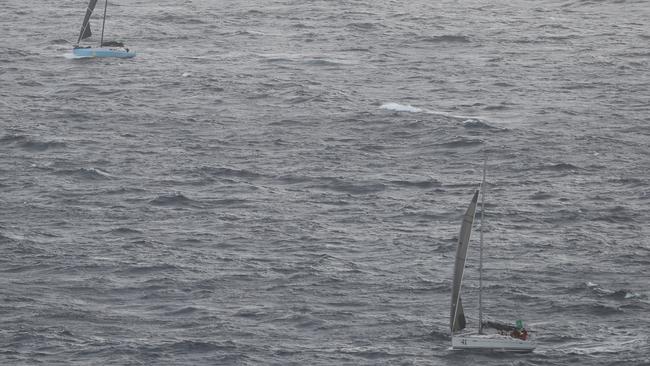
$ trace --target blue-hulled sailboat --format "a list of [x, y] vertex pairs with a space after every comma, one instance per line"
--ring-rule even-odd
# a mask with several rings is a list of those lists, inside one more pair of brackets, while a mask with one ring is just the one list
[[91, 46], [81, 46], [80, 42], [84, 39], [91, 37], [92, 34], [90, 24], [90, 19], [98, 0], [90, 0], [86, 12], [79, 36], [78, 40], [73, 49], [73, 55], [80, 58], [89, 57], [91, 58], [96, 57], [135, 58], [136, 53], [125, 47], [123, 43], [114, 41], [110, 41], [104, 42], [104, 32], [108, 0], [105, 1], [104, 11], [102, 25], [102, 29], [99, 47]]

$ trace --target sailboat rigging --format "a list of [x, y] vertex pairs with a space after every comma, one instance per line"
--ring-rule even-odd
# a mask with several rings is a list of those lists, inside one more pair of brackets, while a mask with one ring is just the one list
[[89, 0], [89, 1], [79, 35], [78, 39], [73, 49], [73, 55], [77, 57], [107, 57], [128, 58], [135, 57], [136, 53], [124, 47], [124, 43], [113, 41], [104, 42], [104, 34], [108, 4], [108, 0], [105, 0], [101, 34], [99, 46], [98, 47], [86, 46], [80, 46], [81, 41], [91, 37], [92, 33], [90, 23], [90, 19], [97, 4], [98, 0]]
[[[472, 199], [464, 215], [459, 235], [455, 262], [451, 302], [450, 327], [451, 333], [452, 349], [496, 350], [522, 352], [530, 352], [537, 346], [528, 337], [528, 333], [519, 319], [515, 326], [491, 321], [483, 322], [482, 285], [483, 257], [483, 228], [485, 224], [484, 213], [486, 182], [486, 162], [484, 162], [483, 179], [479, 190], [475, 191]], [[479, 256], [479, 322], [477, 334], [465, 331], [466, 321], [461, 299], [461, 288], [472, 227], [479, 195], [480, 193], [481, 199], [480, 241]], [[485, 328], [495, 329], [496, 333], [486, 335]]]

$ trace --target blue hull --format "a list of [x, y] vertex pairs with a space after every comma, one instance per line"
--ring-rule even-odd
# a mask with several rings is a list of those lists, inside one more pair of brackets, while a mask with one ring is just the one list
[[106, 57], [121, 58], [131, 58], [136, 56], [136, 53], [127, 49], [122, 48], [94, 47], [89, 48], [73, 48], [73, 55], [77, 57], [93, 57], [102, 58]]

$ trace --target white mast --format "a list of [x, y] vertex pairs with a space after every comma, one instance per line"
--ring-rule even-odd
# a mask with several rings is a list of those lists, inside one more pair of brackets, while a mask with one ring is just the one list
[[486, 177], [487, 155], [484, 160], [483, 173], [483, 177], [481, 185], [481, 206], [480, 229], [480, 243], [479, 250], [480, 254], [479, 259], [479, 326], [478, 330], [479, 334], [483, 334], [483, 329], [482, 298], [482, 288], [483, 256], [483, 237], [484, 217], [485, 187], [486, 181]]

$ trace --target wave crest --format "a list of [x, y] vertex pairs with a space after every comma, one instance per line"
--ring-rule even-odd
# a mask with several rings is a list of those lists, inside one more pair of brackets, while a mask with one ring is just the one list
[[380, 106], [381, 109], [392, 110], [392, 111], [401, 112], [410, 112], [415, 113], [422, 112], [422, 109], [408, 105], [404, 105], [396, 103], [390, 102], [392, 103], [385, 103]]
[[151, 204], [155, 206], [170, 207], [178, 207], [176, 208], [185, 207], [199, 207], [202, 205], [197, 201], [193, 200], [187, 197], [182, 194], [178, 192], [170, 195], [160, 195], [154, 199], [149, 202]]

